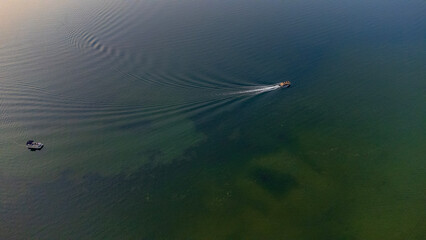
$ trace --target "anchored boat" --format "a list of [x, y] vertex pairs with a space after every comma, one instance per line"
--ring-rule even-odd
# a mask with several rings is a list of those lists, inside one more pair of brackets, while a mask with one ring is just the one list
[[26, 145], [28, 149], [32, 150], [30, 151], [40, 150], [42, 149], [44, 145], [43, 144], [39, 142], [35, 142], [34, 140], [28, 140]]

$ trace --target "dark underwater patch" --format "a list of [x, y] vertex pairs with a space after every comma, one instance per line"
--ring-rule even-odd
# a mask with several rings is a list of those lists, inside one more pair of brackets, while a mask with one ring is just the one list
[[250, 173], [250, 176], [256, 183], [276, 197], [282, 197], [297, 186], [298, 186], [297, 180], [292, 176], [288, 174], [275, 171], [263, 168], [257, 168]]

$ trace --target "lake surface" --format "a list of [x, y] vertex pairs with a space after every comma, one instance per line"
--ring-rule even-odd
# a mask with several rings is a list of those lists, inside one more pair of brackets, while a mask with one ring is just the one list
[[[397, 1], [393, 0], [314, 0], [291, 1], [281, 0], [216, 0], [139, 0], [34, 1], [5, 0], [0, 9], [0, 239], [317, 239], [405, 239], [426, 239], [426, 2], [422, 0]], [[24, 145], [29, 138], [46, 144], [42, 151], [30, 152]], [[292, 88], [277, 90], [274, 84], [288, 80], [292, 82]]]

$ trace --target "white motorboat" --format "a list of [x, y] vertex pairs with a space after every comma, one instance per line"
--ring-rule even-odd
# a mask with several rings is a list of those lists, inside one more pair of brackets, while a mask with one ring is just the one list
[[28, 149], [33, 150], [31, 151], [40, 150], [42, 149], [44, 145], [43, 144], [39, 142], [35, 142], [34, 140], [28, 140], [26, 145]]

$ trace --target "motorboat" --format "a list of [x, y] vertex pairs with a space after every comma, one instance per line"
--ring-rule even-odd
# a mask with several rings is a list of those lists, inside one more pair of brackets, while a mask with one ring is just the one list
[[35, 142], [34, 140], [28, 140], [26, 145], [28, 149], [32, 150], [30, 151], [41, 150], [44, 146], [43, 144], [39, 142]]
[[277, 85], [281, 88], [287, 88], [291, 86], [291, 82], [290, 81], [284, 81], [286, 82], [281, 82]]

